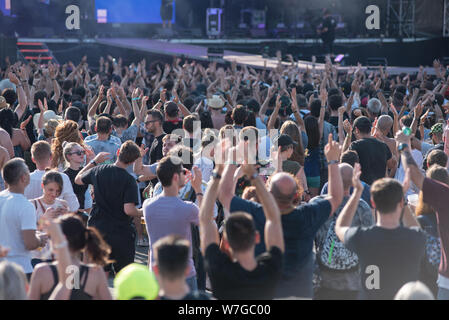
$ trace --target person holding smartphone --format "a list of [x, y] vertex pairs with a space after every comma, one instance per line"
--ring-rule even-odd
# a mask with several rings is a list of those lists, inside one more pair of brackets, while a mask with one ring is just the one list
[[[43, 195], [37, 199], [30, 200], [36, 210], [36, 219], [38, 230], [42, 234], [43, 229], [42, 220], [45, 218], [55, 218], [61, 215], [68, 213], [68, 204], [65, 200], [57, 198], [61, 196], [63, 185], [63, 179], [60, 173], [56, 171], [47, 171], [42, 178], [42, 183]], [[50, 260], [51, 256], [51, 250], [48, 244], [43, 248], [32, 251], [32, 258], [31, 263], [33, 267], [43, 261]]]

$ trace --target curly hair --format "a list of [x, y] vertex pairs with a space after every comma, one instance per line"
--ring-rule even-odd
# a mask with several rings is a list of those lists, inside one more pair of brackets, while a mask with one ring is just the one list
[[51, 167], [56, 168], [64, 161], [63, 156], [63, 143], [67, 141], [68, 142], [76, 142], [83, 146], [85, 145], [78, 129], [78, 124], [71, 120], [66, 120], [60, 124], [56, 127], [55, 136], [53, 140], [51, 149], [52, 151], [52, 160]]

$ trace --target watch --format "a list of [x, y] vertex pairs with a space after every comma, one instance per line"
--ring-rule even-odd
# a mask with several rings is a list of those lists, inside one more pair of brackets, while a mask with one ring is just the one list
[[92, 165], [97, 166], [98, 164], [94, 161], [96, 160], [91, 160], [89, 164], [94, 164]]
[[404, 143], [402, 143], [398, 146], [397, 150], [400, 152], [401, 152], [405, 149], [408, 148], [408, 144]]

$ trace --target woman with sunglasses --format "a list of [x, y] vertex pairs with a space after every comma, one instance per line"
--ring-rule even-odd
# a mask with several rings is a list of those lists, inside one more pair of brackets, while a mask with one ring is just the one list
[[67, 168], [63, 171], [70, 179], [74, 192], [78, 199], [80, 206], [78, 212], [78, 216], [79, 214], [86, 223], [87, 221], [88, 215], [85, 211], [90, 211], [91, 207], [86, 207], [86, 199], [88, 203], [92, 203], [90, 194], [87, 190], [89, 186], [85, 185], [80, 186], [75, 183], [75, 178], [77, 174], [81, 171], [85, 162], [86, 157], [86, 163], [92, 160], [95, 155], [92, 151], [88, 149], [84, 149], [81, 145], [75, 142], [71, 142], [69, 143], [63, 143], [63, 156], [66, 162]]

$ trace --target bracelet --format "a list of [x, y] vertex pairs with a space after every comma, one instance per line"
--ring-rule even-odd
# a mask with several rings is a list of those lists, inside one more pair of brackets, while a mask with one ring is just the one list
[[61, 249], [68, 246], [66, 245], [68, 244], [67, 241], [63, 241], [62, 243], [55, 245], [53, 245], [53, 248], [56, 249]]
[[327, 162], [328, 165], [337, 164], [339, 164], [339, 161], [337, 160], [331, 160]]
[[132, 98], [133, 102], [134, 101], [140, 100], [140, 97], [135, 97], [137, 98]]
[[196, 193], [196, 196], [204, 196], [203, 193]]

